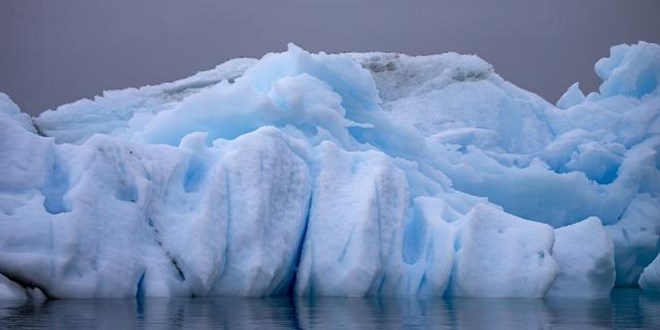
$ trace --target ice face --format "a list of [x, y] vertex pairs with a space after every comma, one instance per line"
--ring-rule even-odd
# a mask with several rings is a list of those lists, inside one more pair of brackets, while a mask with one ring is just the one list
[[660, 256], [656, 256], [652, 263], [647, 266], [641, 275], [639, 280], [639, 284], [642, 289], [646, 291], [654, 292], [660, 295]]
[[327, 295], [362, 296], [370, 292], [379, 293], [388, 280], [387, 273], [396, 267], [396, 261], [401, 260], [401, 234], [409, 200], [408, 189], [404, 173], [393, 165], [388, 157], [376, 151], [353, 153], [346, 153], [332, 144], [324, 143], [319, 146], [318, 162], [320, 166], [310, 206], [310, 214], [297, 277], [296, 290], [299, 295]]
[[455, 242], [456, 260], [453, 270], [451, 291], [454, 296], [475, 297], [543, 297], [551, 286], [557, 274], [557, 264], [550, 252], [554, 241], [553, 228], [545, 224], [523, 220], [485, 204], [478, 204], [461, 221], [459, 233]]
[[611, 56], [596, 63], [596, 72], [604, 80], [599, 92], [585, 96], [576, 84], [554, 105], [501, 79], [489, 64], [475, 56], [451, 53], [414, 57], [398, 54], [311, 54], [292, 44], [286, 52], [266, 55], [261, 59], [236, 59], [178, 82], [106, 92], [93, 100], [82, 100], [29, 119], [5, 94], [0, 94], [0, 294], [3, 299], [25, 299], [32, 291], [56, 298], [235, 295], [262, 296], [275, 294], [360, 296], [441, 295], [501, 297], [601, 296], [610, 291], [615, 272], [617, 285], [658, 288], [653, 276], [660, 246], [660, 88], [660, 45], [642, 43], [612, 47]]
[[616, 276], [616, 284], [622, 286], [631, 286], [636, 284], [643, 270], [658, 254], [659, 245], [658, 234], [660, 230], [660, 222], [658, 218], [660, 210], [660, 198], [644, 193], [637, 196], [630, 202], [620, 221], [613, 225], [605, 227], [615, 246]]
[[564, 227], [555, 230], [555, 241], [553, 247], [553, 257], [557, 260], [559, 267], [559, 273], [548, 293], [549, 296], [592, 297], [608, 297], [615, 281], [614, 247], [612, 241], [607, 234], [598, 218], [591, 217], [578, 223]]
[[26, 301], [28, 297], [24, 288], [16, 283], [8, 279], [4, 276], [0, 274], [0, 300], [11, 301], [22, 302]]

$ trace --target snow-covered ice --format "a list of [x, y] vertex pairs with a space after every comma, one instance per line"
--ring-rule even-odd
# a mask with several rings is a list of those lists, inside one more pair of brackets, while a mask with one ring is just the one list
[[0, 94], [0, 299], [121, 297], [230, 295], [261, 296], [277, 294], [358, 296], [443, 295], [491, 297], [605, 296], [614, 284], [658, 291], [658, 256], [660, 239], [660, 45], [642, 42], [612, 47], [610, 57], [599, 60], [594, 69], [603, 82], [598, 92], [586, 94], [574, 83], [555, 105], [502, 79], [489, 64], [476, 56], [451, 53], [419, 57], [388, 53], [311, 54], [292, 44], [286, 52], [268, 54], [261, 59], [235, 59], [185, 79], [160, 85], [105, 92], [102, 96], [70, 103], [30, 119], [4, 94]]

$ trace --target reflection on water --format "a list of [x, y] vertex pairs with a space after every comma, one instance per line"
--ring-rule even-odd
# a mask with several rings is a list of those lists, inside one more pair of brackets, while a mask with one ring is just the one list
[[24, 327], [31, 328], [49, 327], [63, 329], [96, 328], [102, 329], [165, 328], [207, 329], [387, 329], [413, 328], [458, 329], [602, 329], [633, 327], [653, 329], [660, 329], [660, 297], [645, 296], [639, 289], [614, 290], [610, 299], [589, 300], [579, 299], [478, 299], [456, 298], [451, 299], [329, 298], [300, 299], [285, 297], [250, 298], [147, 299], [140, 302], [131, 299], [50, 301], [40, 304], [13, 305], [6, 301], [0, 302], [0, 328]]

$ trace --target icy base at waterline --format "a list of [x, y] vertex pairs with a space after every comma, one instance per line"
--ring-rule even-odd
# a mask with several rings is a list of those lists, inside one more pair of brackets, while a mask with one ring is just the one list
[[38, 304], [0, 305], [0, 328], [7, 329], [17, 328], [122, 329], [186, 328], [197, 329], [414, 329], [490, 329], [494, 330], [525, 329], [660, 329], [660, 297], [647, 296], [638, 289], [615, 289], [610, 297], [598, 299], [554, 298], [538, 299], [430, 298], [352, 298], [330, 297], [299, 298], [285, 297], [250, 298], [227, 297], [185, 298], [149, 298], [142, 300], [126, 299], [58, 300]]
[[599, 60], [594, 68], [603, 81], [599, 91], [585, 95], [574, 84], [555, 105], [502, 79], [488, 63], [473, 55], [446, 54], [416, 57], [399, 54], [311, 54], [291, 44], [286, 52], [266, 55], [261, 59], [236, 59], [183, 80], [161, 85], [107, 92], [93, 100], [82, 100], [29, 119], [5, 94], [0, 94], [0, 293], [2, 300], [61, 298], [264, 296], [290, 293], [297, 296], [607, 297], [614, 286], [640, 286], [651, 293], [660, 289], [660, 46], [643, 42], [612, 47], [610, 57]]

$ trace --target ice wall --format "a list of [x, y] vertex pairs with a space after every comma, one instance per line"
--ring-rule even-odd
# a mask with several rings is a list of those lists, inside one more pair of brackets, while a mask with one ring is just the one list
[[104, 93], [93, 100], [81, 100], [29, 119], [5, 94], [0, 94], [0, 270], [0, 298], [28, 297], [35, 289], [52, 298], [237, 295], [258, 296], [277, 294], [362, 296], [439, 295], [503, 297], [541, 297], [547, 295], [603, 296], [615, 285], [657, 290], [657, 256], [660, 249], [660, 46], [642, 42], [612, 47], [611, 56], [597, 62], [595, 71], [604, 80], [599, 91], [585, 96], [576, 84], [554, 105], [501, 79], [489, 64], [475, 56], [451, 53], [416, 57], [388, 53], [311, 54], [292, 44], [286, 52], [265, 55], [261, 60], [237, 59], [177, 82]]

